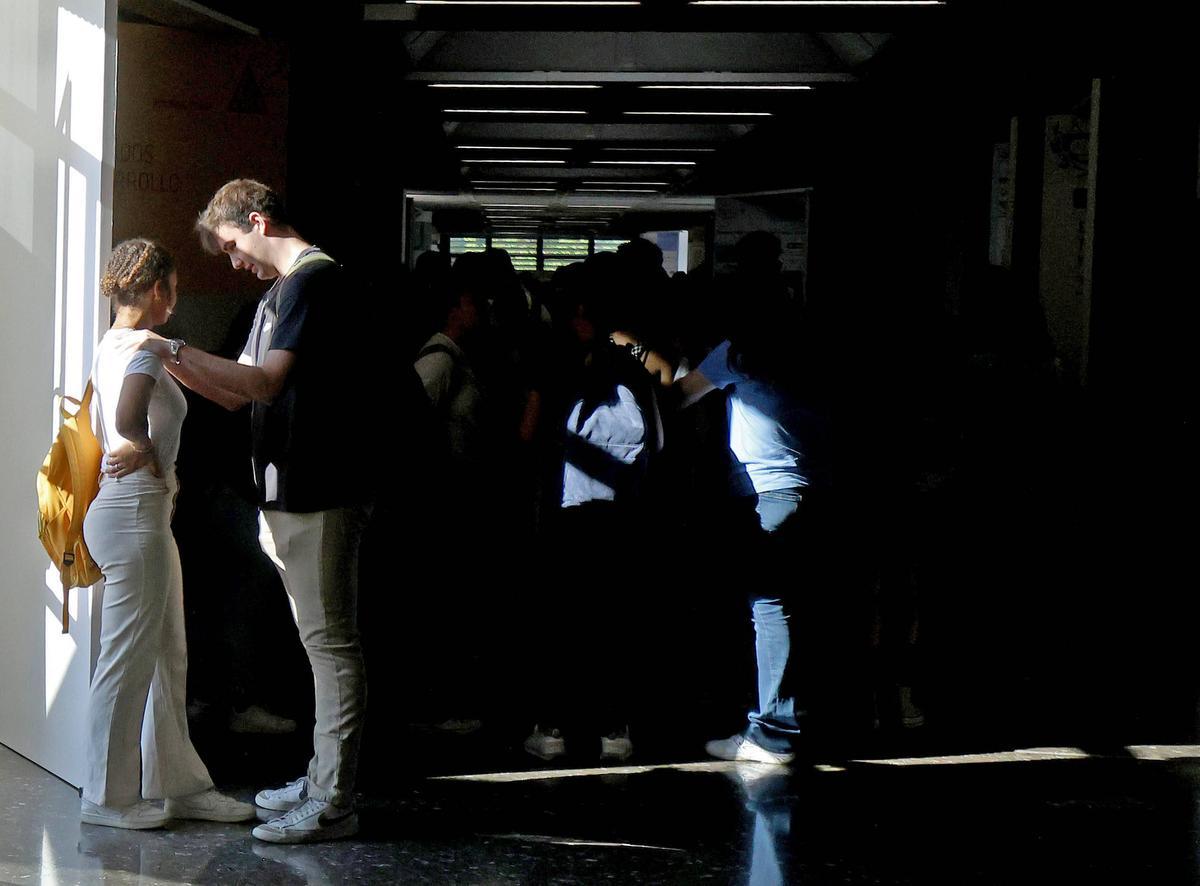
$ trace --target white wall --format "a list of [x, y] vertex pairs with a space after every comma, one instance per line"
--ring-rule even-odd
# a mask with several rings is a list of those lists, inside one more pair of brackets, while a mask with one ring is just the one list
[[83, 768], [84, 716], [94, 644], [90, 593], [72, 592], [70, 635], [60, 634], [58, 579], [36, 537], [35, 475], [57, 429], [57, 391], [79, 396], [89, 371], [93, 347], [108, 319], [97, 291], [101, 263], [110, 249], [115, 119], [116, 2], [101, 0], [3, 0], [0, 4], [0, 269], [0, 300], [4, 316], [0, 326], [0, 399], [5, 417], [0, 448], [0, 598], [0, 741], [73, 784], [80, 784]]

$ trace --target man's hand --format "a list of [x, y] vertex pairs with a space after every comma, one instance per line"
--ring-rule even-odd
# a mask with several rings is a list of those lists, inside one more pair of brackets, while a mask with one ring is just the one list
[[124, 477], [145, 466], [149, 466], [152, 474], [156, 477], [161, 477], [161, 469], [158, 463], [155, 450], [152, 445], [147, 451], [138, 451], [131, 442], [127, 442], [106, 455], [102, 469], [103, 473], [118, 479]]
[[159, 335], [151, 330], [143, 330], [143, 337], [139, 345], [139, 350], [147, 350], [161, 359], [167, 359], [170, 355], [170, 351], [169, 340]]

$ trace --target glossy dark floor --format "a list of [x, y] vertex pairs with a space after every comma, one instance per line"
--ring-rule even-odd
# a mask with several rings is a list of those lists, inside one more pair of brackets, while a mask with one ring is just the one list
[[[509, 772], [399, 778], [387, 792], [367, 792], [361, 802], [362, 833], [351, 841], [303, 847], [272, 847], [253, 840], [248, 826], [180, 822], [158, 831], [132, 832], [80, 825], [76, 791], [9, 750], [0, 749], [0, 883], [137, 883], [287, 884], [396, 883], [987, 883], [1192, 883], [1198, 881], [1197, 836], [1200, 805], [1200, 747], [1148, 747], [1099, 757], [1068, 749], [830, 763], [783, 768], [715, 762], [669, 762], [604, 769], [536, 769], [516, 760]], [[232, 792], [249, 799], [257, 783], [232, 788]]]

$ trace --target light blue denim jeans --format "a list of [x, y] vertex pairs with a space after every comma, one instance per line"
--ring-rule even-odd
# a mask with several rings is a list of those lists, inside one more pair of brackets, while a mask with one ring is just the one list
[[[801, 732], [788, 668], [791, 655], [791, 633], [787, 589], [773, 577], [769, 583], [756, 585], [749, 594], [756, 637], [758, 709], [749, 713], [746, 737], [768, 750], [785, 752], [791, 750], [794, 740]], [[773, 576], [794, 574], [799, 564], [790, 561], [788, 539], [798, 526], [798, 514], [802, 499], [802, 489], [762, 492], [757, 497], [756, 507], [763, 536], [755, 554], [763, 558], [763, 574]]]

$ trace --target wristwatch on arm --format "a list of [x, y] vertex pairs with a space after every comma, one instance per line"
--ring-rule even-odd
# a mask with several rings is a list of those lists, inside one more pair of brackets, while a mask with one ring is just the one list
[[168, 340], [169, 351], [172, 361], [177, 364], [181, 363], [180, 353], [187, 343], [182, 339], [175, 338]]

